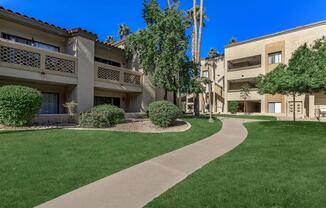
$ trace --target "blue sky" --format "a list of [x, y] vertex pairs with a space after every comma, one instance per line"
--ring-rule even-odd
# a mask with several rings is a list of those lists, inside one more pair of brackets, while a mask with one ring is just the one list
[[[308, 1], [298, 0], [271, 0], [267, 1], [261, 0], [205, 0], [205, 8], [209, 19], [203, 32], [203, 41], [202, 56], [205, 56], [210, 48], [217, 48], [219, 52], [223, 52], [224, 45], [229, 41], [231, 37], [235, 37], [240, 41], [307, 24], [323, 20], [326, 20], [326, 0], [312, 0]], [[141, 16], [142, 4], [143, 0], [121, 0], [117, 1], [109, 0], [53, 0], [49, 1], [43, 0], [0, 0], [0, 5], [18, 12], [67, 28], [81, 27], [98, 34], [100, 39], [104, 40], [107, 35], [117, 35], [118, 24], [123, 23], [129, 25], [133, 32], [145, 26]], [[192, 4], [192, 0], [181, 0], [181, 9], [189, 9]], [[166, 0], [159, 0], [162, 7], [166, 7]]]

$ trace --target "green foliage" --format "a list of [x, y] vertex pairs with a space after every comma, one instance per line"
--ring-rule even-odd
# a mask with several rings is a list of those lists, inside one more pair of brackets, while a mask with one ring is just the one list
[[106, 43], [112, 44], [112, 43], [116, 42], [115, 38], [112, 36], [108, 36], [106, 40]]
[[145, 0], [144, 2], [143, 17], [148, 27], [129, 36], [126, 42], [126, 50], [129, 56], [136, 56], [140, 63], [146, 74], [150, 76], [156, 86], [166, 90], [175, 92], [183, 86], [187, 86], [191, 69], [191, 65], [188, 57], [187, 56], [187, 51], [189, 47], [188, 38], [186, 34], [186, 30], [188, 26], [184, 13], [176, 7], [172, 7], [169, 9], [161, 10], [156, 0]]
[[326, 91], [326, 38], [324, 37], [317, 40], [313, 44], [309, 46], [305, 44], [299, 47], [293, 54], [290, 60], [288, 65], [281, 64], [274, 70], [268, 73], [267, 75], [259, 77], [257, 85], [261, 94], [267, 93], [272, 94], [300, 94]]
[[208, 79], [201, 79], [197, 78], [199, 79], [194, 79], [190, 80], [188, 88], [188, 93], [190, 94], [194, 93], [195, 94], [200, 94], [204, 92], [205, 92], [206, 89], [205, 84], [207, 80]]
[[214, 58], [219, 56], [219, 54], [215, 48], [211, 48], [209, 51], [208, 56], [210, 58]]
[[171, 126], [176, 120], [180, 114], [180, 112], [179, 108], [170, 102], [166, 101], [158, 101], [151, 103], [149, 106], [149, 117], [152, 122], [157, 126], [164, 128]]
[[121, 109], [115, 106], [111, 105], [101, 105], [95, 107], [84, 113], [82, 113], [79, 119], [79, 124], [81, 127], [90, 128], [107, 128], [115, 125], [124, 121], [124, 111]]
[[22, 126], [28, 124], [38, 112], [40, 110], [42, 103], [42, 95], [38, 90], [27, 87], [21, 86], [10, 85], [6, 86], [0, 87], [0, 123], [4, 125], [13, 126]]
[[240, 104], [236, 101], [231, 101], [230, 104], [229, 108], [229, 112], [233, 113], [231, 114], [236, 114], [238, 110], [238, 105]]
[[245, 83], [247, 84], [242, 85], [240, 91], [240, 97], [244, 100], [246, 100], [250, 95], [250, 88], [249, 84]]
[[119, 26], [119, 30], [118, 33], [120, 37], [120, 39], [123, 39], [130, 35], [131, 31], [129, 27], [128, 26], [124, 24], [120, 24]]
[[234, 37], [232, 37], [229, 42], [229, 44], [234, 44], [238, 42], [236, 38]]
[[[295, 103], [295, 96], [298, 95], [307, 93], [322, 92], [326, 90], [326, 38], [324, 37], [317, 40], [313, 44], [309, 46], [305, 44], [299, 47], [293, 54], [290, 60], [288, 65], [281, 64], [274, 70], [265, 75], [260, 76], [257, 81], [257, 85], [260, 94], [274, 94], [293, 95], [293, 100]], [[295, 121], [295, 111], [293, 111], [293, 117]]]

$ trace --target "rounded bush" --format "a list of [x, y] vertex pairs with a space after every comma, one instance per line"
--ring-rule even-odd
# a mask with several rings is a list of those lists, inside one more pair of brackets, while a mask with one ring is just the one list
[[101, 106], [97, 106], [82, 114], [79, 119], [79, 123], [81, 127], [90, 128], [107, 128], [115, 125], [124, 121], [125, 117], [124, 116], [124, 111], [121, 109], [115, 106], [111, 105], [99, 105]]
[[39, 111], [42, 105], [42, 99], [43, 99], [42, 95], [38, 90], [22, 86], [9, 85], [0, 87], [0, 123], [4, 125], [11, 126], [22, 126], [28, 124]]
[[180, 111], [178, 107], [172, 103], [167, 101], [158, 101], [151, 103], [149, 106], [149, 117], [153, 124], [155, 124], [157, 126], [164, 128], [168, 127], [175, 123], [176, 120], [180, 114]]

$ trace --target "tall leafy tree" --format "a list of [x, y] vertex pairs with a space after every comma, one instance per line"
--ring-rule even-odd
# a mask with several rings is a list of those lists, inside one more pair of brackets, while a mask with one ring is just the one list
[[188, 38], [186, 34], [187, 22], [183, 11], [181, 11], [176, 7], [169, 8], [164, 10], [160, 9], [158, 2], [155, 0], [145, 0], [144, 2], [143, 17], [148, 27], [133, 34], [127, 39], [126, 46], [127, 50], [138, 57], [141, 66], [144, 70], [144, 72], [150, 76], [156, 86], [164, 89], [165, 91], [164, 99], [167, 99], [167, 92], [170, 91], [176, 92], [184, 86], [188, 86], [189, 76], [189, 70], [191, 66], [190, 62], [187, 56], [188, 44]]

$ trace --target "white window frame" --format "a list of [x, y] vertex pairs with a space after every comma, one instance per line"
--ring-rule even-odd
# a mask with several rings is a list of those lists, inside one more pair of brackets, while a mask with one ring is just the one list
[[282, 57], [283, 59], [282, 54], [282, 52], [281, 51], [279, 52], [269, 53], [268, 56], [269, 64], [277, 64], [282, 63]]

